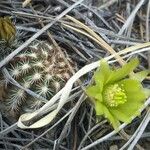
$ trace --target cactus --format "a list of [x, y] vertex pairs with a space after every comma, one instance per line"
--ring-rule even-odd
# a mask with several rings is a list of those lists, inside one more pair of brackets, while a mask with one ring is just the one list
[[[29, 89], [43, 97], [47, 99], [48, 100], [56, 93], [60, 90], [65, 83], [70, 77], [71, 73], [68, 66], [64, 61], [63, 58], [60, 53], [57, 52], [53, 47], [53, 46], [44, 41], [36, 41], [33, 43], [28, 47], [26, 49], [23, 53], [19, 54], [12, 59], [6, 67], [10, 75], [21, 85], [25, 88]], [[44, 104], [42, 100], [33, 97], [28, 94], [23, 90], [11, 84], [6, 78], [1, 76], [0, 86], [2, 93], [0, 97], [3, 97], [3, 101], [7, 109], [10, 113], [12, 115], [16, 117], [19, 117], [21, 113], [32, 111], [37, 109], [43, 105]], [[70, 62], [71, 60], [67, 57]]]

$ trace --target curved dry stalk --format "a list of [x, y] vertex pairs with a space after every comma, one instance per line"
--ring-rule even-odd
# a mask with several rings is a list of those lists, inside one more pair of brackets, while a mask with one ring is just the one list
[[125, 64], [125, 62], [114, 49], [101, 38], [91, 29], [87, 26], [79, 21], [72, 17], [67, 15], [66, 17], [73, 22], [78, 25], [83, 29], [81, 30], [82, 29], [78, 29], [66, 24], [63, 24], [64, 26], [74, 30], [78, 32], [83, 34], [84, 35], [85, 35], [90, 38], [96, 42], [102, 47], [109, 52], [111, 53], [109, 54], [116, 54], [115, 57], [121, 65]]
[[[100, 62], [99, 61], [92, 63], [88, 65], [87, 65], [81, 69], [69, 79], [64, 88], [59, 91], [55, 96], [42, 107], [38, 110], [32, 113], [24, 114], [19, 118], [18, 125], [21, 128], [38, 128], [44, 126], [52, 121], [63, 106], [66, 103], [67, 99], [69, 96], [74, 83], [75, 82], [82, 76], [88, 72], [100, 66]], [[26, 126], [22, 123], [25, 121], [27, 121], [41, 113], [46, 109], [47, 109], [55, 103], [59, 98], [59, 101], [57, 109], [56, 109], [50, 113], [49, 114], [38, 121], [30, 126]], [[128, 53], [144, 47], [150, 46], [150, 42], [142, 44], [141, 44], [127, 48], [117, 53], [120, 55]], [[109, 56], [105, 58], [107, 61], [113, 58], [116, 54]]]

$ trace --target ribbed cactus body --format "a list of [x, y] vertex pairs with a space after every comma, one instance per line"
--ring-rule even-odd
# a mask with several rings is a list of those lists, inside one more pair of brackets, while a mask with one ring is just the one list
[[[13, 58], [9, 64], [6, 67], [9, 73], [19, 84], [25, 88], [29, 89], [43, 97], [49, 100], [52, 96], [58, 92], [69, 78], [71, 74], [68, 65], [65, 63], [63, 58], [60, 53], [57, 52], [53, 47], [53, 46], [44, 41], [36, 41], [30, 46], [22, 53]], [[0, 96], [1, 97], [3, 97], [3, 101], [6, 105], [8, 110], [13, 114], [18, 116], [20, 113], [34, 110], [38, 108], [44, 104], [42, 100], [33, 97], [21, 89], [12, 84], [3, 76], [1, 82], [1, 89], [4, 91], [2, 96]]]

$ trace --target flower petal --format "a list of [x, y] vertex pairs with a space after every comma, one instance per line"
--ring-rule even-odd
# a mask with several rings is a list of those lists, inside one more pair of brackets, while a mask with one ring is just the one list
[[99, 84], [100, 90], [100, 92], [102, 92], [104, 84], [104, 83], [110, 75], [112, 71], [110, 69], [108, 63], [104, 60], [101, 61], [100, 69], [96, 71], [94, 75], [95, 82], [98, 86]]
[[110, 109], [110, 111], [118, 120], [126, 123], [130, 123], [132, 119], [130, 118], [132, 117], [130, 117], [125, 113], [121, 111], [122, 110], [115, 108], [117, 109]]
[[139, 90], [143, 90], [143, 88], [141, 82], [137, 81], [139, 80], [129, 79], [123, 79], [125, 80], [121, 80], [121, 81], [117, 83], [125, 90], [126, 93], [131, 93], [133, 95], [132, 93], [134, 92], [138, 92]]
[[150, 72], [149, 70], [145, 70], [134, 74], [129, 77], [132, 79], [134, 79], [139, 81], [142, 82]]
[[139, 115], [140, 115], [141, 112], [140, 111], [143, 106], [143, 103], [136, 103], [136, 101], [129, 101], [131, 102], [126, 102], [126, 103], [119, 106], [115, 108], [116, 107], [111, 108], [110, 111], [117, 119], [121, 121], [126, 123], [130, 123], [134, 117], [135, 117]]
[[105, 118], [108, 119], [109, 122], [111, 123], [115, 130], [118, 130], [118, 128], [120, 124], [118, 119], [112, 115], [106, 106], [102, 103], [98, 101], [97, 101], [95, 105], [97, 106], [95, 106], [96, 114], [97, 115], [104, 115]]
[[114, 82], [118, 81], [124, 78], [128, 75], [129, 75], [129, 73], [133, 71], [139, 64], [139, 60], [136, 58], [133, 59], [128, 63], [123, 66], [123, 67], [118, 69], [114, 71], [113, 72], [110, 76], [106, 82], [108, 84], [109, 83], [110, 84]]
[[117, 84], [120, 84], [125, 91], [127, 98], [127, 102], [124, 104], [128, 103], [130, 104], [131, 102], [135, 102], [135, 106], [137, 103], [143, 103], [143, 102], [147, 97], [146, 93], [145, 95], [145, 90], [142, 85], [138, 80], [129, 79], [125, 79], [121, 81]]
[[95, 105], [96, 115], [99, 116], [104, 114], [103, 111], [103, 107], [104, 107], [101, 102], [100, 102], [96, 100]]
[[132, 118], [138, 116], [140, 113], [141, 108], [142, 108], [144, 103], [143, 103], [146, 98], [146, 93], [145, 95], [144, 89], [141, 84], [138, 80], [129, 79], [125, 79], [119, 82], [120, 86], [122, 86], [125, 91], [127, 98], [127, 102], [126, 102], [123, 104], [119, 105], [115, 108], [116, 107], [110, 108], [111, 113], [119, 120], [123, 122], [124, 122], [128, 123], [132, 121]]
[[86, 93], [91, 97], [95, 97], [96, 94], [99, 93], [99, 90], [97, 86], [90, 86], [86, 88]]

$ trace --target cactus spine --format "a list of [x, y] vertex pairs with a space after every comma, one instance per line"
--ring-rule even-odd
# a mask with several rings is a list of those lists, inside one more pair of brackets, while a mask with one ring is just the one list
[[[62, 57], [51, 45], [44, 41], [36, 41], [30, 45], [24, 52], [16, 56], [6, 67], [8, 70], [11, 76], [12, 77], [21, 85], [25, 88], [27, 88], [38, 94], [43, 97], [49, 100], [54, 94], [60, 90], [65, 83], [70, 77], [71, 73], [69, 69], [67, 64], [64, 61]], [[44, 104], [42, 100], [34, 98], [28, 94], [23, 90], [15, 86], [10, 83], [3, 76], [3, 79], [1, 79], [1, 88], [4, 90], [3, 95], [0, 95], [0, 97], [3, 97], [3, 101], [6, 105], [7, 110], [8, 110], [13, 114], [16, 116], [20, 115], [20, 113], [25, 112], [32, 111], [38, 108]]]

